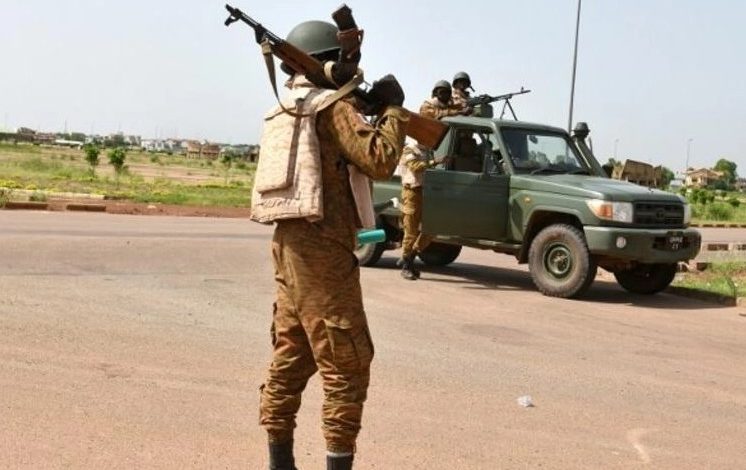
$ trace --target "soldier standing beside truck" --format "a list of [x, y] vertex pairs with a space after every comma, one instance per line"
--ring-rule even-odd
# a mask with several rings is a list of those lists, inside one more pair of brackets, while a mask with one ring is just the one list
[[[423, 201], [422, 186], [424, 171], [437, 165], [443, 163], [444, 159], [430, 160], [431, 151], [418, 143], [412, 143], [405, 146], [400, 163], [400, 171], [402, 179], [401, 207], [403, 232], [402, 247], [402, 256], [398, 264], [402, 267], [401, 276], [408, 280], [416, 280], [421, 276], [414, 264], [415, 257], [426, 249], [432, 238], [426, 234], [422, 233], [420, 228], [422, 216]], [[469, 113], [470, 109], [461, 105], [457, 105], [453, 103], [451, 86], [446, 80], [440, 80], [433, 86], [431, 97], [421, 104], [420, 115], [438, 119], [449, 116], [464, 115]]]
[[418, 254], [425, 250], [433, 238], [421, 232], [420, 228], [422, 216], [423, 201], [422, 186], [424, 171], [443, 162], [443, 158], [429, 160], [430, 151], [417, 144], [411, 143], [405, 146], [400, 162], [400, 169], [402, 185], [402, 203], [401, 207], [403, 232], [402, 249], [402, 256], [399, 263], [402, 267], [401, 276], [408, 280], [417, 280], [420, 276], [420, 272], [414, 265], [414, 260]]

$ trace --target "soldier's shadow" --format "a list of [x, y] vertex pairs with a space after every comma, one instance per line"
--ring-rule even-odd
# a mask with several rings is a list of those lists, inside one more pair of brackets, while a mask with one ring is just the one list
[[[477, 289], [482, 290], [520, 290], [542, 295], [535, 287], [528, 271], [521, 268], [514, 269], [466, 263], [455, 262], [447, 266], [440, 267], [424, 266], [421, 262], [416, 265], [422, 272], [419, 282], [462, 285], [465, 290]], [[641, 295], [629, 293], [623, 289], [613, 280], [601, 279], [600, 275], [585, 293], [576, 300], [612, 304], [620, 304], [654, 308], [692, 310], [718, 308], [728, 308], [728, 306], [715, 303], [696, 300], [666, 293], [654, 295]], [[395, 266], [396, 258], [383, 258], [377, 263], [378, 267], [390, 269], [400, 269]]]

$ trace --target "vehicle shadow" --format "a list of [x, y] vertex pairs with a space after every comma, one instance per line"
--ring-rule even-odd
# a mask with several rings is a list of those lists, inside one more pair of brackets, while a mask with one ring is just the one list
[[[460, 284], [465, 289], [496, 290], [526, 290], [541, 295], [534, 285], [529, 273], [525, 270], [455, 262], [450, 265], [442, 267], [428, 267], [421, 264], [416, 265], [422, 270], [420, 282], [431, 282], [445, 284]], [[731, 308], [726, 305], [684, 297], [667, 292], [655, 295], [642, 295], [630, 293], [622, 288], [606, 275], [599, 275], [591, 286], [581, 297], [575, 300], [610, 304], [629, 305], [652, 308], [691, 310], [722, 308]], [[376, 264], [376, 268], [387, 269], [400, 269], [395, 266], [396, 258], [383, 258]]]

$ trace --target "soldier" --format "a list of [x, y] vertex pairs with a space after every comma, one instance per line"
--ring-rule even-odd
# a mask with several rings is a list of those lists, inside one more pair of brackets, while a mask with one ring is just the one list
[[420, 108], [420, 114], [424, 116], [439, 119], [449, 116], [464, 115], [468, 114], [468, 110], [461, 106], [454, 105], [452, 98], [452, 92], [451, 85], [445, 80], [439, 80], [433, 87], [431, 97], [424, 102]]
[[467, 72], [462, 71], [455, 74], [453, 78], [452, 85], [453, 90], [452, 95], [452, 100], [454, 105], [459, 106], [465, 109], [469, 108], [467, 101], [471, 98], [469, 90], [474, 91], [473, 87], [471, 85], [470, 77]]
[[[319, 370], [325, 395], [322, 413], [328, 470], [346, 470], [351, 468], [368, 386], [373, 347], [362, 302], [358, 262], [353, 252], [360, 218], [350, 185], [350, 165], [371, 178], [386, 179], [391, 176], [401, 155], [408, 118], [401, 108], [405, 95], [395, 78], [389, 75], [374, 83], [371, 92], [382, 102], [375, 127], [364, 120], [350, 97], [337, 100], [332, 91], [318, 88], [303, 76], [295, 75], [289, 80], [290, 96], [282, 103], [293, 115], [277, 107], [266, 116], [261, 145], [262, 152], [253, 193], [252, 218], [261, 222], [276, 221], [272, 250], [277, 290], [271, 331], [273, 356], [266, 380], [261, 388], [260, 422], [268, 433], [270, 470], [295, 470], [293, 451], [293, 432], [302, 394], [309, 378]], [[323, 60], [335, 60], [340, 50], [336, 27], [328, 23], [313, 21], [299, 24], [288, 34], [287, 41], [305, 52]], [[293, 170], [285, 170], [279, 179], [268, 176], [278, 168], [274, 155], [287, 159], [287, 153], [293, 154]], [[307, 203], [318, 197], [319, 204]]]
[[402, 244], [402, 257], [399, 263], [402, 267], [401, 276], [408, 280], [415, 280], [420, 277], [420, 273], [414, 265], [414, 260], [418, 254], [425, 250], [433, 238], [420, 231], [423, 203], [422, 186], [423, 174], [426, 169], [431, 168], [443, 162], [443, 158], [429, 160], [429, 151], [420, 145], [411, 143], [405, 146], [400, 162], [402, 189], [402, 224], [404, 233]]

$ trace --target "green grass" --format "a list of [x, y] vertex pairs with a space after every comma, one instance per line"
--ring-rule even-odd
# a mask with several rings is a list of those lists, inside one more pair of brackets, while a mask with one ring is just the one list
[[22, 143], [14, 144], [6, 142], [0, 142], [0, 153], [5, 154], [10, 153], [33, 154], [41, 154], [42, 152], [41, 147], [32, 144]]
[[746, 297], [746, 263], [742, 262], [730, 262], [728, 263], [714, 263], [708, 267], [705, 271], [699, 272], [686, 273], [673, 283], [674, 286], [713, 293], [732, 298]]
[[[119, 178], [106, 175], [111, 173], [110, 165], [102, 162], [97, 169], [97, 175], [93, 176], [80, 150], [37, 147], [30, 145], [0, 144], [0, 187], [34, 190], [36, 198], [42, 198], [45, 192], [68, 192], [97, 194], [116, 199], [125, 199], [137, 202], [191, 205], [245, 207], [250, 204], [251, 185], [256, 164], [245, 164], [240, 168], [233, 168], [228, 173], [220, 163], [197, 159], [160, 154], [155, 162], [151, 160], [152, 154], [137, 152], [128, 153], [126, 165], [144, 165], [160, 171], [167, 165], [184, 175], [199, 174], [208, 179], [198, 184], [186, 183], [177, 178], [161, 177], [146, 178], [132, 171], [128, 171]], [[7, 200], [8, 194], [1, 194], [0, 204]], [[185, 171], [191, 168], [198, 168], [201, 170]]]

